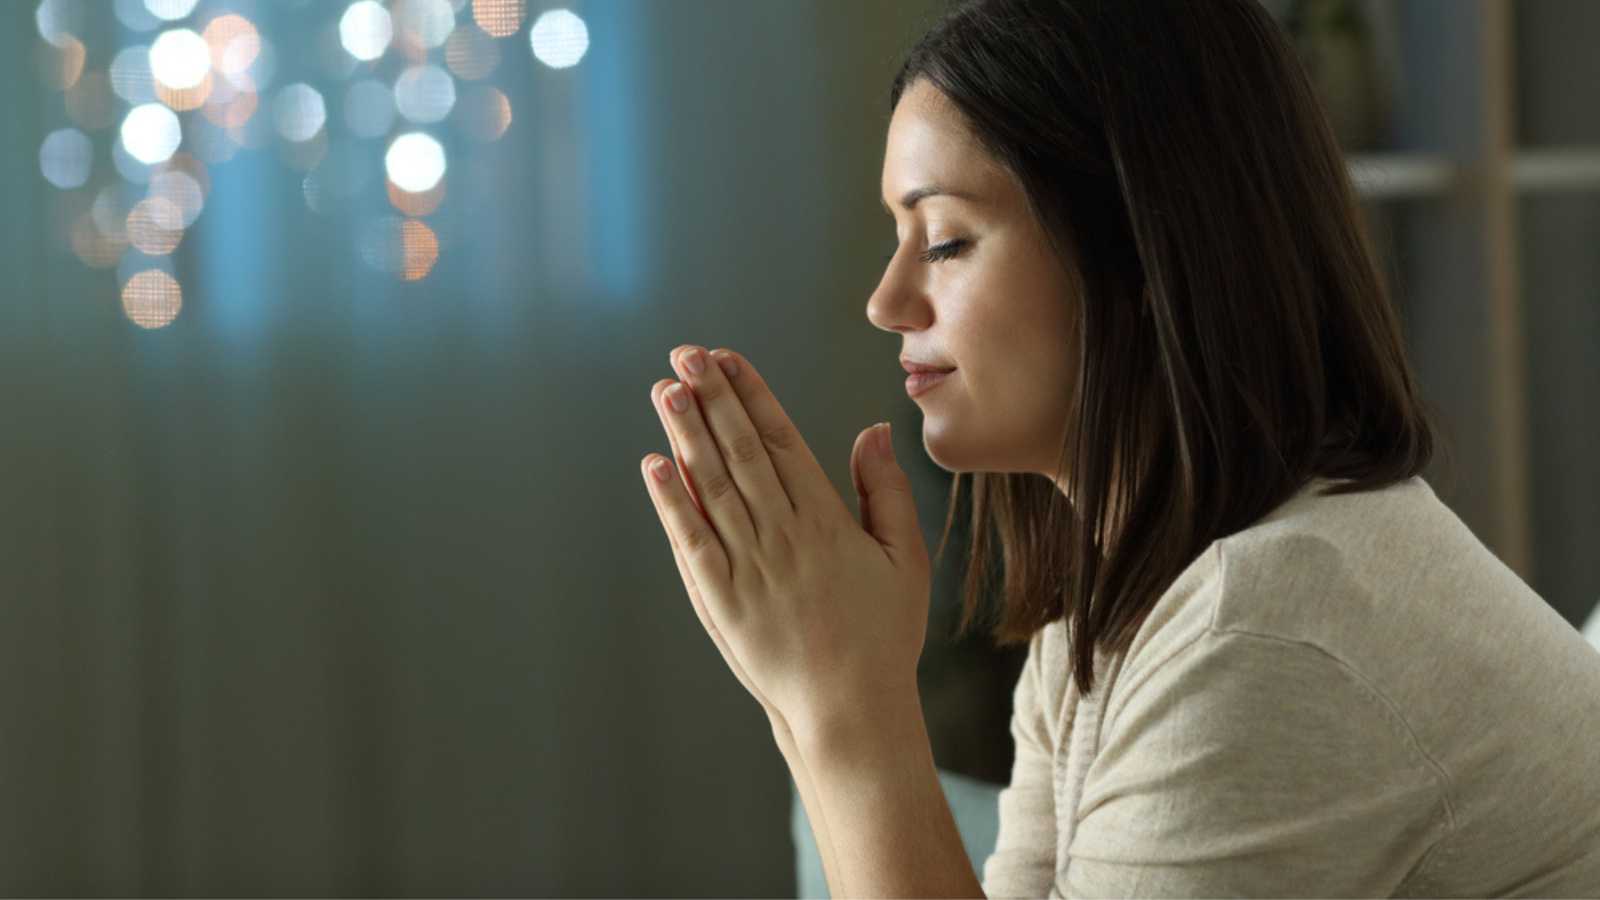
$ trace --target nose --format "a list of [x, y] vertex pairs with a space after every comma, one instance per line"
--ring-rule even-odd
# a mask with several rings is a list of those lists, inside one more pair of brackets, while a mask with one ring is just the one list
[[876, 327], [887, 332], [903, 333], [927, 328], [931, 318], [931, 305], [917, 288], [904, 267], [897, 266], [898, 253], [890, 261], [876, 289], [869, 298], [866, 310], [867, 319]]

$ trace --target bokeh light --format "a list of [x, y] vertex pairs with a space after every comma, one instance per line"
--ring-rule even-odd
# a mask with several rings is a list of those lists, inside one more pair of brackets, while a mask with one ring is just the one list
[[82, 0], [42, 0], [35, 9], [35, 21], [40, 35], [48, 42], [58, 47], [64, 46], [69, 40], [76, 40], [75, 35], [84, 33], [84, 9]]
[[500, 45], [488, 34], [474, 23], [466, 22], [457, 27], [447, 40], [444, 51], [446, 64], [455, 76], [464, 80], [477, 80], [487, 77], [498, 65], [501, 59]]
[[258, 108], [259, 98], [248, 75], [240, 74], [234, 79], [225, 78], [217, 80], [216, 85], [202, 110], [203, 115], [214, 124], [224, 129], [240, 127], [250, 120]]
[[211, 49], [203, 37], [192, 30], [184, 28], [168, 30], [159, 36], [149, 48], [149, 64], [152, 75], [161, 84], [171, 89], [180, 90], [197, 87], [205, 80], [211, 69]]
[[245, 75], [260, 54], [262, 44], [260, 34], [252, 22], [238, 14], [230, 13], [214, 17], [204, 28], [202, 36], [209, 49], [212, 67], [229, 79]]
[[144, 0], [145, 7], [151, 14], [161, 19], [172, 21], [184, 18], [191, 14], [197, 4], [197, 0]]
[[388, 178], [403, 190], [413, 193], [422, 193], [433, 187], [444, 175], [447, 165], [443, 148], [436, 139], [422, 132], [410, 132], [397, 137], [391, 144], [385, 156], [385, 165]]
[[201, 108], [208, 100], [216, 80], [208, 70], [201, 82], [194, 86], [186, 88], [172, 88], [157, 79], [155, 87], [157, 99], [174, 111], [185, 112]]
[[132, 184], [144, 184], [148, 182], [152, 166], [137, 159], [130, 153], [120, 138], [112, 142], [111, 154], [114, 167], [124, 180]]
[[541, 14], [530, 31], [530, 41], [534, 56], [549, 67], [558, 69], [573, 66], [583, 57], [589, 46], [588, 30], [583, 20], [571, 11], [564, 9], [554, 9]]
[[422, 192], [409, 192], [400, 188], [391, 181], [386, 179], [386, 188], [391, 205], [402, 214], [412, 217], [420, 217], [429, 215], [437, 211], [446, 196], [446, 182], [443, 178], [431, 188]]
[[121, 142], [131, 156], [138, 161], [147, 165], [158, 163], [170, 157], [180, 144], [182, 135], [180, 121], [174, 112], [161, 104], [147, 103], [133, 108], [124, 119], [120, 132]]
[[408, 281], [416, 281], [426, 277], [432, 269], [438, 259], [439, 247], [437, 236], [425, 223], [411, 219], [403, 221], [401, 232], [402, 248], [402, 264], [401, 277]]
[[489, 85], [474, 85], [465, 92], [458, 107], [456, 118], [462, 129], [471, 139], [485, 143], [497, 140], [505, 133], [512, 120], [512, 112], [509, 100], [500, 90]]
[[501, 38], [513, 35], [520, 29], [525, 13], [525, 0], [472, 0], [473, 17], [476, 24], [492, 37]]
[[339, 29], [341, 44], [350, 55], [361, 61], [372, 61], [382, 56], [390, 44], [393, 34], [393, 24], [389, 11], [374, 0], [359, 0], [347, 8], [340, 20]]
[[139, 272], [127, 280], [122, 289], [122, 303], [126, 317], [139, 326], [149, 329], [161, 328], [174, 321], [182, 308], [182, 290], [176, 279], [166, 272], [156, 269]]
[[110, 66], [110, 78], [113, 90], [118, 96], [131, 105], [137, 105], [151, 102], [156, 99], [154, 80], [151, 69], [148, 46], [136, 45], [125, 48], [117, 53]]
[[50, 133], [40, 145], [40, 169], [46, 180], [57, 188], [70, 189], [79, 187], [86, 183], [90, 174], [93, 152], [93, 147], [89, 138], [76, 128], [63, 128]]
[[180, 216], [179, 227], [186, 228], [191, 227], [203, 210], [204, 194], [198, 182], [187, 172], [175, 169], [166, 169], [152, 175], [149, 188], [151, 198], [165, 200], [179, 210]]
[[181, 243], [184, 233], [182, 212], [177, 205], [163, 197], [151, 196], [139, 201], [128, 215], [126, 227], [129, 242], [142, 253], [152, 256], [163, 256], [171, 253]]
[[426, 49], [437, 48], [445, 43], [456, 25], [454, 10], [446, 0], [394, 0], [392, 7], [395, 31]]
[[305, 83], [293, 83], [280, 90], [274, 102], [274, 120], [278, 131], [287, 141], [302, 142], [312, 139], [322, 129], [326, 120], [326, 107], [322, 96], [316, 89]]
[[47, 87], [56, 90], [64, 90], [73, 86], [83, 72], [86, 56], [86, 50], [83, 43], [69, 33], [63, 37], [61, 45], [46, 43], [38, 46], [36, 59], [42, 79]]
[[454, 82], [448, 72], [436, 65], [409, 66], [396, 81], [394, 92], [396, 109], [413, 123], [428, 124], [440, 121], [448, 116], [455, 103], [456, 97]]
[[90, 211], [92, 222], [98, 232], [126, 244], [126, 218], [139, 198], [139, 188], [122, 181], [117, 181], [103, 185], [97, 192]]
[[108, 234], [97, 225], [94, 213], [85, 213], [78, 216], [70, 227], [69, 240], [72, 251], [85, 265], [97, 269], [109, 268], [115, 265], [128, 245], [124, 229], [119, 229], [113, 234]]

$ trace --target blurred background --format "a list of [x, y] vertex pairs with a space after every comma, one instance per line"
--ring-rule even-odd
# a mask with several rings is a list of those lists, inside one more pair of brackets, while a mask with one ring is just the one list
[[[734, 347], [760, 368], [853, 509], [848, 454], [858, 430], [889, 418], [933, 548], [944, 521], [949, 477], [921, 451], [919, 410], [903, 393], [898, 340], [864, 318], [895, 232], [878, 199], [890, 77], [943, 2], [824, 0], [30, 0], [7, 5], [0, 31], [4, 108], [0, 263], [0, 893], [42, 895], [826, 896], [810, 835], [763, 712], [736, 682], [693, 613], [637, 467], [646, 452], [670, 450], [647, 395], [678, 343]], [[1600, 406], [1600, 5], [1589, 0], [1281, 0], [1267, 4], [1296, 42], [1345, 147], [1448, 452], [1427, 476], [1437, 492], [1574, 627], [1600, 630]], [[993, 845], [993, 792], [1010, 777], [1009, 701], [1023, 652], [953, 635], [965, 532], [958, 528], [939, 567], [920, 681], [936, 762], [976, 865]]]

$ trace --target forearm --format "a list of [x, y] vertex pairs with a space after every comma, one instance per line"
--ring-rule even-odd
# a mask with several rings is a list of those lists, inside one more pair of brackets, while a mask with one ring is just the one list
[[815, 795], [813, 822], [824, 821], [826, 830], [818, 839], [832, 841], [836, 855], [828, 878], [832, 897], [984, 897], [981, 884], [970, 862], [939, 780], [919, 700], [913, 695], [853, 722], [838, 722], [824, 729], [808, 729], [795, 735], [803, 770], [809, 775]]
[[802, 801], [803, 806], [817, 845], [831, 897], [836, 898], [843, 897], [839, 891], [840, 881], [832, 844], [823, 812], [819, 806], [814, 784], [789, 728], [783, 722], [773, 721], [773, 733], [781, 753], [788, 764]]

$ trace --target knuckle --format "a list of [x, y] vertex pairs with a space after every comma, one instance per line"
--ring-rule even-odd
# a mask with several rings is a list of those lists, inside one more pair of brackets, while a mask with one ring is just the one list
[[703, 499], [708, 502], [718, 500], [730, 492], [734, 487], [733, 483], [724, 472], [716, 472], [702, 477], [699, 483], [699, 490]]
[[746, 464], [752, 462], [765, 452], [765, 448], [761, 439], [756, 433], [746, 432], [737, 435], [729, 442], [728, 454], [731, 461], [737, 464]]
[[708, 404], [718, 399], [724, 395], [725, 389], [722, 385], [710, 380], [704, 380], [694, 387], [694, 392], [700, 399], [703, 404]]
[[786, 424], [766, 426], [760, 430], [762, 444], [769, 449], [784, 452], [793, 451], [799, 443], [800, 439], [797, 431]]
[[682, 538], [684, 552], [692, 555], [701, 553], [709, 548], [713, 542], [713, 536], [709, 529], [702, 527], [697, 527], [687, 531]]

